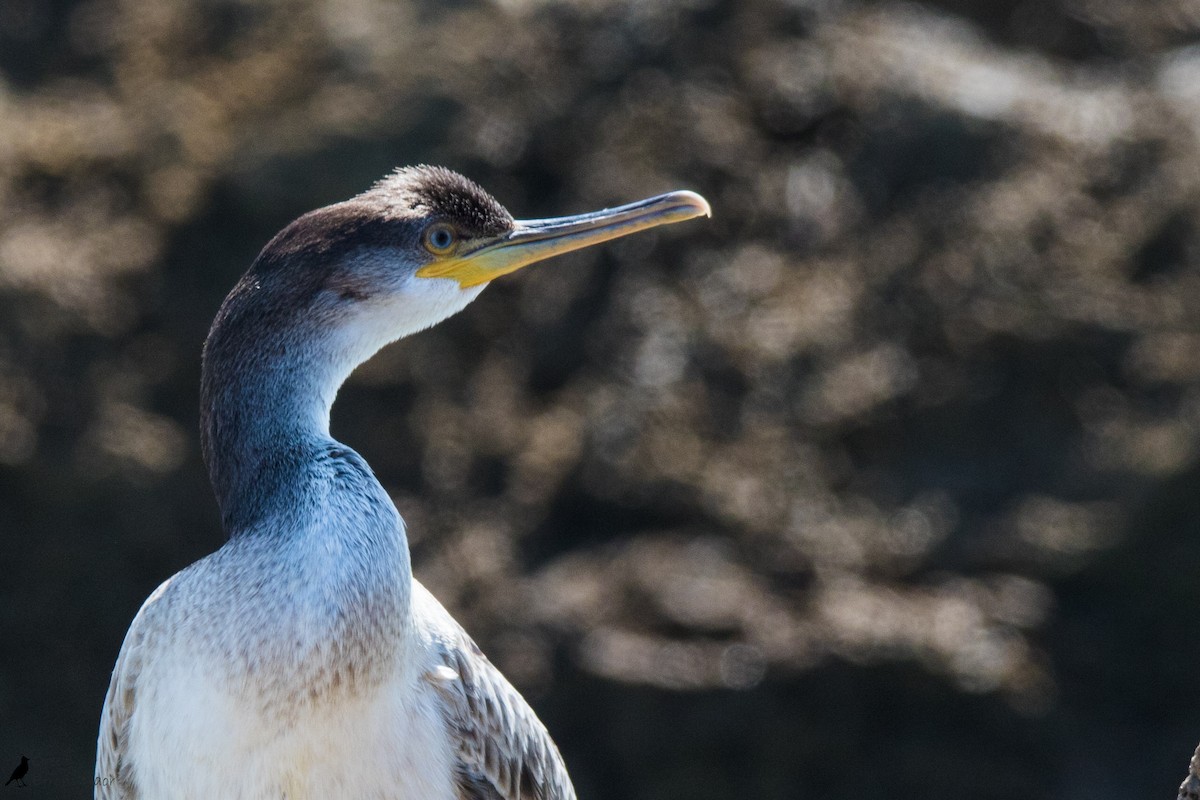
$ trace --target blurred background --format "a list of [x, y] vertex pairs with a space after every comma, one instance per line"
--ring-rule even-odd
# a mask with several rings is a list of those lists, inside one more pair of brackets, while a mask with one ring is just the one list
[[142, 600], [164, 578], [223, 543], [196, 435], [200, 347], [219, 301], [273, 233], [303, 211], [354, 195], [397, 165], [430, 162], [464, 171], [524, 218], [579, 212], [684, 187], [707, 195], [715, 217], [581, 253], [495, 283], [465, 314], [382, 353], [352, 377], [334, 410], [333, 431], [369, 460], [408, 521], [417, 572], [543, 715], [587, 800], [759, 798], [1171, 798], [1199, 736], [1200, 580], [1200, 3], [1178, 0], [946, 0], [916, 4], [843, 0], [515, 0], [395, 3], [384, 0], [3, 0], [0, 20], [0, 771], [31, 757], [28, 798], [88, 796], [99, 710], [122, 636]]

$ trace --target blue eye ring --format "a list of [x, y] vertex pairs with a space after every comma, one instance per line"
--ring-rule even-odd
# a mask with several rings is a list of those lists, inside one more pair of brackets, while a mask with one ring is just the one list
[[458, 241], [458, 235], [453, 227], [445, 223], [435, 223], [426, 229], [423, 236], [423, 242], [426, 249], [436, 255], [446, 255], [454, 249]]

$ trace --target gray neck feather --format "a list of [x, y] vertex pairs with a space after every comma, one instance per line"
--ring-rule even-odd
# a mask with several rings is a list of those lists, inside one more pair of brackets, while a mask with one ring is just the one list
[[[364, 352], [343, 346], [326, 319], [306, 319], [269, 300], [254, 284], [235, 288], [217, 316], [205, 347], [201, 395], [202, 446], [226, 531], [232, 537], [267, 530], [282, 536], [297, 525], [296, 514], [307, 512], [325, 517], [324, 525], [337, 529], [358, 523], [377, 527], [382, 523], [395, 530], [386, 532], [403, 539], [401, 523], [390, 500], [361, 456], [330, 437], [329, 412], [337, 390], [351, 371], [377, 348]], [[272, 520], [291, 519], [291, 526], [271, 525]]]

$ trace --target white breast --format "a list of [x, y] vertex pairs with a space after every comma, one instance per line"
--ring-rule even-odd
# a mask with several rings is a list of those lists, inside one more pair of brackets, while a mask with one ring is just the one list
[[157, 664], [142, 675], [137, 709], [131, 721], [129, 748], [141, 797], [162, 799], [293, 800], [452, 800], [451, 753], [445, 725], [436, 699], [421, 682], [397, 679], [360, 695], [329, 703], [299, 704], [293, 715], [266, 716], [234, 696], [209, 676], [222, 673], [221, 666], [201, 662]]

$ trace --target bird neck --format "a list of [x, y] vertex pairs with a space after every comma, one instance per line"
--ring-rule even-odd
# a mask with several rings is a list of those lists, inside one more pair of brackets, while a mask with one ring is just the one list
[[265, 531], [278, 536], [322, 526], [332, 536], [346, 530], [378, 538], [389, 536], [404, 544], [402, 524], [388, 496], [360, 455], [335, 440], [329, 433], [329, 414], [336, 393], [351, 371], [384, 343], [356, 340], [245, 302], [232, 294], [216, 320], [205, 347], [201, 396], [201, 430], [204, 455], [227, 533], [232, 537]]

